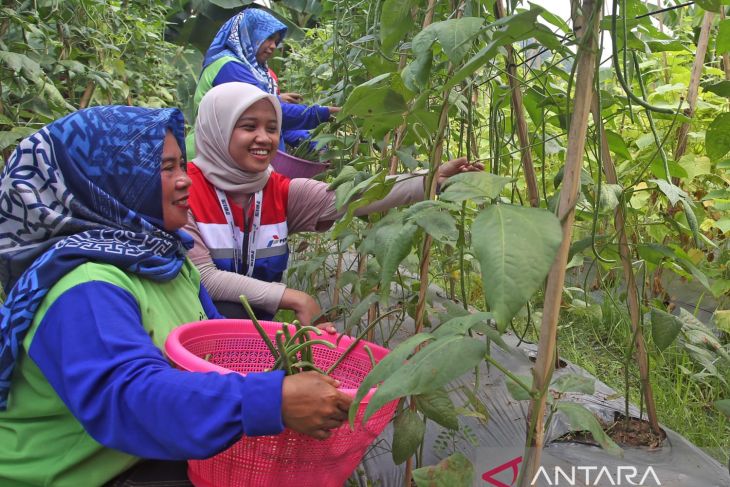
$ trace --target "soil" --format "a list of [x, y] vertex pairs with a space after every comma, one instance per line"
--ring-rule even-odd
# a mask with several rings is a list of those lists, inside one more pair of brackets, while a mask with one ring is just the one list
[[614, 422], [608, 425], [603, 425], [606, 432], [614, 441], [620, 445], [635, 447], [645, 447], [649, 449], [659, 449], [666, 438], [666, 434], [662, 430], [660, 436], [653, 432], [648, 421], [635, 418], [626, 419], [623, 415], [616, 414]]
[[[621, 446], [647, 448], [650, 450], [661, 448], [662, 444], [666, 438], [666, 434], [662, 430], [661, 435], [655, 434], [651, 429], [650, 423], [645, 420], [640, 420], [636, 418], [630, 418], [627, 422], [624, 416], [617, 412], [613, 422], [607, 423], [599, 420], [604, 430], [611, 438], [615, 442]], [[578, 432], [570, 432], [555, 440], [558, 442], [572, 442], [589, 444], [598, 446], [591, 433], [587, 431], [580, 431]]]

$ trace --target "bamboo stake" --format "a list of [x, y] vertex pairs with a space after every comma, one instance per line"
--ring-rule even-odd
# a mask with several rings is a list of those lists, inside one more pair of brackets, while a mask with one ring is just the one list
[[87, 107], [90, 101], [95, 89], [96, 85], [93, 80], [89, 80], [81, 97], [79, 104], [79, 108], [82, 109]]
[[[514, 59], [514, 49], [510, 43], [506, 47], [506, 54], [505, 58], [506, 66], [511, 93], [512, 110], [514, 114], [517, 128], [517, 134], [520, 147], [521, 157], [521, 162], [525, 177], [530, 205], [533, 207], [539, 207], [539, 196], [536, 175], [530, 149], [530, 145], [527, 125], [520, 83], [517, 77], [517, 68]], [[494, 8], [496, 19], [504, 18], [506, 14], [502, 0], [496, 0]]]
[[534, 388], [539, 394], [531, 400], [529, 411], [530, 425], [524, 458], [526, 459], [520, 485], [527, 486], [539, 467], [545, 439], [545, 410], [547, 390], [552, 377], [557, 337], [557, 325], [568, 256], [572, 235], [579, 184], [586, 139], [588, 118], [594, 91], [594, 74], [596, 69], [598, 28], [601, 12], [594, 0], [584, 0], [579, 9], [576, 0], [572, 7], [574, 28], [579, 44], [577, 55], [576, 87], [569, 133], [564, 175], [558, 208], [558, 216], [562, 224], [563, 238], [556, 257], [548, 276], [536, 363], [533, 369]]
[[[700, 79], [701, 77], [708, 45], [710, 31], [712, 24], [714, 13], [710, 12], [705, 12], [698, 41], [696, 55], [691, 72], [690, 81], [687, 97], [688, 108], [683, 112], [687, 117], [692, 118], [695, 110], [698, 94]], [[679, 128], [677, 134], [677, 144], [673, 159], [677, 161], [684, 155], [687, 145], [688, 134], [690, 127], [690, 122], [685, 122]]]
[[[661, 434], [649, 374], [649, 363], [644, 336], [641, 327], [640, 317], [641, 311], [638, 296], [638, 291], [632, 265], [631, 254], [626, 233], [625, 217], [622, 205], [617, 205], [615, 212], [615, 226], [618, 236], [618, 248], [627, 287], [627, 299], [632, 330], [635, 340], [637, 359], [642, 387], [642, 391], [647, 407], [648, 418], [652, 429], [657, 435]], [[592, 101], [592, 114], [595, 126], [600, 128], [601, 147], [603, 166], [603, 170], [606, 176], [606, 181], [610, 184], [618, 184], [617, 173], [609, 151], [607, 138], [605, 130], [600, 120], [601, 116], [597, 98], [595, 95]]]

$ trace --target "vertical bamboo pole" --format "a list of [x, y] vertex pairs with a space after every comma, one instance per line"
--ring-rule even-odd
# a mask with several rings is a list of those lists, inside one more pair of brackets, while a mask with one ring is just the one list
[[[692, 68], [687, 98], [688, 108], [683, 112], [687, 117], [692, 118], [695, 110], [698, 95], [698, 91], [708, 45], [710, 31], [712, 24], [714, 13], [710, 12], [705, 12], [697, 45], [696, 56]], [[674, 155], [674, 160], [677, 161], [684, 155], [687, 145], [687, 137], [690, 127], [690, 122], [685, 122], [679, 128], [677, 132], [677, 144]]]
[[[632, 265], [631, 254], [626, 233], [625, 217], [623, 205], [616, 206], [614, 221], [618, 236], [618, 249], [627, 286], [627, 299], [632, 330], [635, 341], [637, 359], [644, 398], [646, 404], [649, 421], [652, 429], [656, 434], [661, 434], [649, 374], [649, 363], [644, 336], [641, 327], [640, 316], [641, 312], [638, 291]], [[601, 148], [604, 173], [609, 184], [618, 184], [617, 173], [609, 151], [606, 133], [600, 119], [601, 115], [597, 97], [594, 96], [592, 102], [592, 114], [595, 126], [600, 128]]]
[[[539, 196], [536, 176], [532, 159], [527, 125], [520, 83], [517, 77], [517, 70], [514, 59], [514, 49], [510, 43], [506, 47], [505, 63], [511, 92], [511, 98], [512, 110], [514, 114], [521, 155], [521, 162], [525, 177], [530, 205], [533, 207], [539, 207]], [[502, 0], [496, 0], [494, 7], [495, 11], [495, 15], [497, 19], [505, 17], [506, 13]]]
[[596, 70], [598, 29], [601, 13], [594, 0], [583, 0], [581, 9], [575, 0], [572, 6], [574, 29], [579, 45], [576, 57], [577, 66], [574, 102], [568, 138], [568, 144], [564, 174], [558, 207], [558, 216], [562, 224], [563, 238], [556, 257], [548, 276], [536, 363], [533, 369], [534, 383], [533, 389], [539, 392], [531, 401], [529, 411], [530, 427], [528, 431], [529, 440], [526, 444], [525, 463], [520, 485], [527, 486], [539, 468], [542, 449], [545, 442], [545, 411], [547, 390], [552, 377], [557, 338], [557, 326], [569, 250], [572, 236], [574, 219], [587, 132], [588, 117], [594, 92], [594, 75]]

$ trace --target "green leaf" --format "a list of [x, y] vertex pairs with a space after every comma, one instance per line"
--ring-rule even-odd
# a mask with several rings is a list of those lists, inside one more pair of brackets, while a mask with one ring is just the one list
[[458, 417], [454, 405], [445, 389], [441, 388], [425, 394], [414, 396], [417, 408], [429, 419], [447, 428], [454, 430], [459, 430]]
[[432, 24], [427, 29], [434, 29], [439, 42], [446, 55], [453, 64], [458, 64], [469, 49], [474, 37], [481, 29], [484, 19], [477, 17], [463, 17], [459, 19], [452, 19]]
[[468, 404], [472, 407], [478, 419], [482, 424], [486, 424], [488, 422], [490, 415], [488, 410], [486, 406], [475, 394], [470, 387], [466, 386], [461, 387], [462, 392], [466, 395], [468, 400]]
[[655, 344], [660, 351], [662, 351], [672, 344], [682, 329], [682, 323], [676, 316], [661, 310], [652, 307], [650, 314], [652, 329], [652, 337]]
[[718, 55], [730, 52], [730, 18], [725, 20], [721, 20], [719, 23], [718, 33], [716, 41], [716, 52]]
[[413, 479], [418, 487], [471, 487], [474, 475], [474, 469], [470, 461], [461, 452], [457, 452], [443, 460], [435, 466], [429, 466], [416, 469], [413, 472]]
[[346, 324], [346, 328], [350, 328], [359, 324], [361, 319], [367, 312], [368, 308], [378, 300], [378, 296], [374, 294], [370, 294], [364, 299], [358, 303], [347, 318]]
[[[394, 399], [410, 395], [423, 394], [437, 389], [471, 369], [482, 360], [486, 351], [486, 347], [483, 341], [461, 336], [450, 336], [430, 343], [419, 351], [408, 361], [394, 372], [390, 377], [386, 378], [371, 398], [364, 415], [365, 421], [384, 405]], [[458, 361], [453, 359], [459, 357]]]
[[718, 329], [723, 331], [728, 334], [730, 334], [730, 310], [716, 310], [713, 315], [713, 320]]
[[381, 266], [380, 286], [381, 292], [381, 299], [387, 305], [391, 291], [390, 284], [399, 265], [408, 255], [411, 251], [413, 238], [418, 228], [412, 223], [409, 222], [402, 225], [392, 225], [387, 227], [390, 232], [389, 237], [384, 247], [386, 251]]
[[452, 318], [442, 323], [433, 333], [434, 337], [439, 338], [451, 335], [465, 335], [473, 327], [481, 323], [485, 323], [492, 318], [492, 314], [487, 312], [478, 312], [476, 313], [463, 315]]
[[706, 130], [705, 145], [707, 154], [713, 161], [719, 159], [727, 153], [730, 149], [730, 113], [720, 113], [710, 124]]
[[591, 395], [593, 395], [595, 391], [595, 379], [591, 377], [587, 377], [572, 373], [562, 375], [553, 381], [549, 388], [559, 393], [576, 392]]
[[617, 184], [608, 184], [606, 183], [601, 185], [601, 188], [599, 202], [599, 208], [603, 211], [612, 211], [619, 205], [620, 199], [623, 193], [623, 188]]
[[408, 407], [400, 412], [394, 421], [394, 427], [392, 451], [393, 462], [398, 465], [404, 462], [414, 454], [423, 440], [426, 426], [425, 423], [417, 413]]
[[450, 213], [441, 210], [437, 208], [427, 208], [411, 216], [409, 220], [413, 221], [427, 233], [432, 236], [434, 240], [441, 242], [451, 242], [455, 241], [458, 234], [454, 218]]
[[494, 27], [497, 29], [492, 37], [492, 41], [469, 60], [462, 68], [458, 70], [446, 84], [444, 90], [450, 90], [476, 71], [493, 58], [500, 47], [527, 39], [531, 37], [534, 30], [534, 25], [538, 16], [545, 10], [532, 4], [530, 10], [502, 18], [493, 23], [489, 27]]
[[405, 340], [394, 349], [379, 362], [376, 365], [365, 378], [359, 387], [349, 411], [349, 420], [352, 427], [360, 403], [367, 393], [369, 393], [371, 388], [388, 377], [401, 368], [408, 357], [413, 353], [414, 349], [426, 341], [433, 338], [431, 334], [425, 333], [419, 333]]
[[37, 129], [30, 127], [15, 127], [9, 131], [4, 131], [0, 132], [0, 150], [16, 145], [19, 140], [24, 138], [36, 132]]
[[[530, 391], [526, 390], [520, 385], [509, 378], [505, 379], [505, 384], [512, 398], [518, 401], [527, 400], [531, 400]], [[533, 377], [530, 375], [517, 375], [518, 378], [521, 379], [524, 384], [531, 388], [532, 387]]]
[[661, 40], [653, 39], [655, 40], [647, 40], [646, 43], [650, 50], [654, 53], [672, 51], [685, 51], [689, 49], [680, 41], [675, 39]]
[[408, 89], [414, 92], [426, 88], [430, 77], [433, 61], [433, 55], [430, 49], [427, 53], [417, 56], [415, 60], [408, 64], [403, 70], [401, 74], [405, 85]]
[[500, 176], [483, 171], [456, 174], [449, 178], [445, 183], [440, 198], [445, 201], [460, 202], [467, 200], [473, 200], [477, 202], [481, 202], [497, 198], [501, 192], [505, 185], [509, 184], [512, 180], [511, 178]]
[[721, 4], [722, 4], [721, 0], [695, 0], [695, 4], [696, 4], [702, 8], [707, 11], [718, 13], [720, 12]]
[[605, 133], [606, 133], [609, 149], [616, 154], [628, 160], [632, 160], [632, 157], [625, 142], [622, 137], [618, 134], [610, 130], [606, 130]]
[[567, 418], [572, 431], [589, 431], [607, 453], [617, 456], [621, 454], [622, 450], [604, 431], [592, 412], [580, 404], [562, 401], [557, 403], [557, 407]]
[[390, 54], [398, 43], [414, 24], [410, 14], [411, 8], [419, 3], [414, 0], [386, 0], [383, 4], [381, 15], [380, 41], [384, 52]]
[[730, 399], [722, 399], [724, 400], [719, 400], [714, 402], [715, 407], [729, 418], [730, 418]]
[[[703, 84], [702, 86], [705, 91], [713, 93], [719, 96], [726, 97], [730, 97], [730, 81], [726, 80], [723, 80], [718, 82], [713, 83]], [[730, 21], [729, 19], [724, 22]]]
[[672, 183], [665, 180], [657, 179], [650, 179], [649, 182], [655, 183], [663, 194], [667, 197], [672, 205], [676, 205], [680, 200], [684, 201], [689, 199], [688, 194], [683, 190], [677, 186]]
[[407, 109], [407, 102], [413, 97], [413, 93], [407, 89], [399, 73], [386, 73], [355, 87], [348, 97], [338, 116], [339, 120], [351, 115], [362, 119], [363, 128], [367, 133], [381, 136], [396, 125], [400, 124]]
[[558, 219], [551, 213], [545, 210], [501, 204], [491, 206], [481, 212], [474, 221], [471, 228], [473, 245], [483, 276], [490, 276], [483, 280], [484, 294], [497, 322], [500, 331], [504, 331], [512, 318], [542, 284], [553, 262], [562, 239], [562, 231]]

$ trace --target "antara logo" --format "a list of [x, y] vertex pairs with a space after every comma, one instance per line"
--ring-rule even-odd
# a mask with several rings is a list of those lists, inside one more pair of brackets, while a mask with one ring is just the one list
[[[544, 481], [547, 486], [569, 486], [584, 485], [589, 486], [612, 485], [658, 486], [662, 485], [654, 469], [651, 465], [642, 473], [635, 466], [616, 466], [614, 471], [605, 466], [573, 466], [568, 469], [564, 469], [558, 466], [552, 467], [552, 477], [549, 469], [541, 465], [529, 484], [536, 487], [538, 480]], [[518, 466], [522, 461], [522, 457], [517, 457], [482, 474], [482, 479], [496, 487], [509, 487], [513, 486], [518, 476]], [[511, 484], [507, 484], [495, 478], [496, 475], [511, 468], [512, 478]]]
[[278, 235], [274, 234], [267, 244], [267, 248], [272, 246], [275, 245], [282, 245], [286, 243], [287, 241], [287, 237], [282, 237], [281, 239]]

